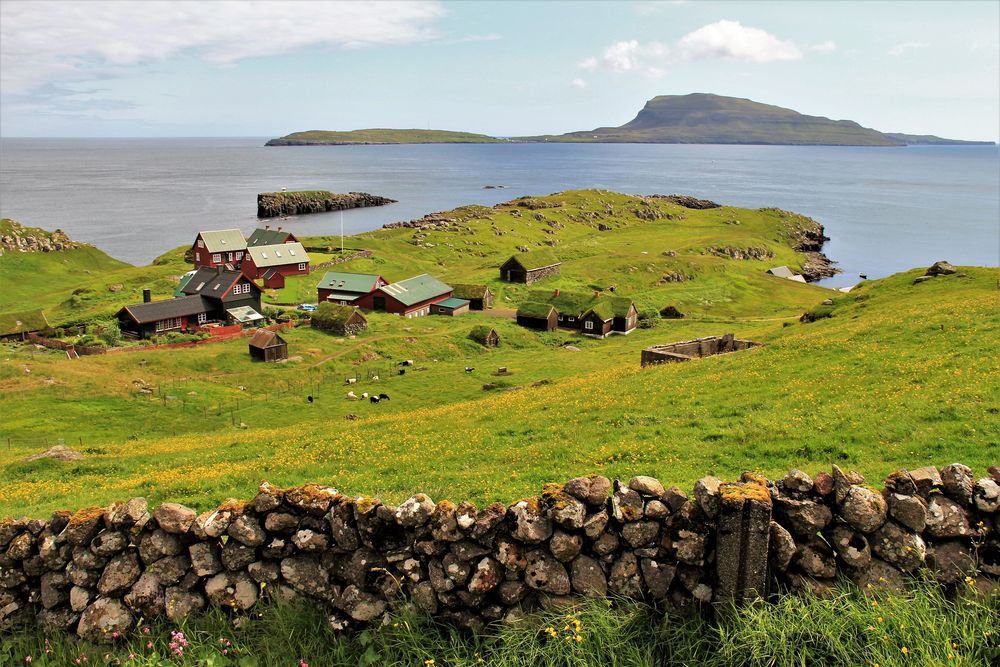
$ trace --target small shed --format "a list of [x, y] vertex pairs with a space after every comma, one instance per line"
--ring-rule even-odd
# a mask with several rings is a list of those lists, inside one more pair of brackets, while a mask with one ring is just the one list
[[235, 308], [227, 309], [226, 313], [230, 321], [245, 328], [256, 326], [263, 322], [264, 317], [252, 307], [248, 306], [240, 306]]
[[558, 324], [556, 309], [550, 304], [534, 302], [528, 302], [521, 305], [518, 309], [516, 315], [516, 320], [517, 324], [526, 328], [542, 331], [555, 331]]
[[457, 284], [453, 286], [453, 297], [470, 301], [469, 310], [480, 311], [492, 308], [494, 300], [494, 295], [490, 288], [486, 285], [474, 284]]
[[287, 342], [275, 332], [264, 329], [258, 329], [249, 340], [249, 352], [252, 359], [256, 361], [260, 361], [271, 362], [288, 358], [288, 353]]
[[470, 302], [467, 300], [450, 297], [439, 302], [431, 304], [430, 309], [431, 314], [451, 316], [457, 316], [468, 312], [470, 308]]
[[471, 330], [468, 338], [487, 348], [494, 348], [499, 346], [501, 341], [499, 336], [495, 329], [484, 325], [478, 325]]
[[342, 335], [349, 335], [356, 334], [368, 328], [368, 321], [356, 306], [338, 304], [328, 301], [319, 304], [316, 310], [312, 313], [311, 324], [314, 328], [322, 329]]

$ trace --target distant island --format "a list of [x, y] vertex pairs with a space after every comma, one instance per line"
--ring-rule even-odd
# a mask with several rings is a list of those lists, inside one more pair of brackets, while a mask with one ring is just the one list
[[371, 129], [342, 132], [317, 130], [293, 133], [267, 142], [268, 146], [306, 145], [530, 142], [593, 143], [727, 144], [879, 146], [932, 145], [993, 145], [993, 142], [953, 140], [935, 136], [880, 132], [849, 120], [834, 120], [824, 117], [804, 115], [793, 110], [745, 99], [701, 93], [684, 95], [659, 96], [649, 100], [633, 120], [619, 127], [605, 127], [563, 134], [500, 138], [476, 133], [410, 129]]

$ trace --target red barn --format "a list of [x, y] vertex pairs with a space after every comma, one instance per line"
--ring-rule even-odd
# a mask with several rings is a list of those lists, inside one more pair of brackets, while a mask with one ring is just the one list
[[403, 315], [409, 318], [430, 314], [430, 305], [452, 297], [452, 287], [427, 274], [423, 274], [418, 276], [380, 287], [373, 292], [358, 299], [356, 304], [363, 308]]
[[239, 266], [242, 262], [247, 249], [247, 243], [240, 229], [225, 229], [227, 230], [206, 231], [200, 232], [192, 246], [191, 251], [192, 260], [195, 266], [213, 268], [226, 265]]
[[243, 274], [252, 280], [263, 279], [265, 287], [282, 289], [285, 284], [285, 277], [291, 275], [307, 275], [309, 271], [309, 257], [300, 242], [292, 242], [273, 245], [255, 246], [247, 248], [245, 257], [241, 267]]

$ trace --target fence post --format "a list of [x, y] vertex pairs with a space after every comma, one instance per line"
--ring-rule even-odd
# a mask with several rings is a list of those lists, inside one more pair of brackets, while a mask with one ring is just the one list
[[719, 491], [721, 500], [716, 533], [716, 601], [730, 600], [738, 604], [749, 602], [766, 594], [767, 584], [769, 540], [772, 504], [766, 481], [752, 474], [744, 473], [740, 482], [721, 485]]

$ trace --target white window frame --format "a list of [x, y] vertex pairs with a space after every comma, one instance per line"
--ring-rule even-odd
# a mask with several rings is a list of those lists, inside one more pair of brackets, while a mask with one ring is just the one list
[[199, 238], [197, 242], [197, 246], [200, 248], [204, 248], [205, 247], [203, 239]]
[[237, 261], [242, 260], [243, 256], [244, 253], [241, 251], [239, 251], [235, 253], [235, 256]]
[[568, 321], [571, 322], [575, 322], [576, 319], [575, 316], [568, 316]]
[[212, 255], [212, 261], [215, 263], [221, 263], [221, 254], [217, 253]]
[[242, 293], [242, 285], [238, 283], [233, 287], [233, 293], [234, 295], [238, 295]]
[[181, 318], [168, 318], [156, 322], [156, 332], [162, 332], [181, 328], [182, 321]]
[[306, 268], [306, 263], [303, 262], [298, 264], [298, 270], [300, 271], [304, 271]]
[[588, 330], [593, 330], [594, 328], [594, 322], [589, 320], [585, 322], [585, 329]]
[[196, 261], [200, 261], [200, 252], [195, 252], [195, 259]]
[[203, 324], [207, 322], [207, 313], [199, 313], [197, 316], [197, 322], [199, 325]]

